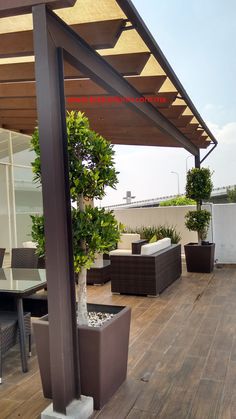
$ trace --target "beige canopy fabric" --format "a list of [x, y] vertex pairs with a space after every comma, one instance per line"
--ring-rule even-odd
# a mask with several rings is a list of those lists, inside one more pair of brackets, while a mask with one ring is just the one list
[[[61, 5], [75, 4], [71, 7], [54, 11], [95, 50], [140, 93], [140, 101], [147, 101], [184, 135], [187, 140], [199, 149], [208, 147], [211, 143], [216, 141], [197, 113], [193, 111], [188, 99], [182, 95], [174, 77], [166, 71], [151, 51], [136, 29], [135, 22], [129, 19], [119, 5], [120, 1], [112, 0], [85, 0], [65, 1]], [[36, 95], [35, 82], [32, 14], [27, 14], [1, 18], [0, 23], [0, 127], [31, 135], [37, 123]], [[89, 118], [92, 128], [115, 144], [121, 144], [180, 147], [184, 146], [170, 135], [158, 129], [156, 125], [129, 107], [129, 102], [133, 98], [123, 98], [113, 97], [84, 74], [65, 62], [65, 93], [66, 109], [82, 110]], [[60, 1], [51, 1], [53, 7], [53, 3], [58, 7]]]

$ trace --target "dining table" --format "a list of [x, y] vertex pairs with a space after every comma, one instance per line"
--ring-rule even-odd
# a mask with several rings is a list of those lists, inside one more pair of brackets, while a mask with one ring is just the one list
[[0, 268], [0, 297], [2, 298], [12, 296], [16, 303], [15, 307], [17, 312], [19, 332], [19, 338], [21, 357], [22, 369], [23, 373], [28, 371], [28, 366], [26, 348], [26, 337], [25, 330], [24, 317], [23, 298], [33, 294], [38, 291], [42, 289], [46, 286], [46, 269], [36, 269], [14, 268]]

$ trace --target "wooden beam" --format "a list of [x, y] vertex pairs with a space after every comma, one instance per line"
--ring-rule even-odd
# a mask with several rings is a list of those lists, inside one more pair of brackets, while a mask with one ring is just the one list
[[71, 218], [71, 204], [67, 145], [67, 138], [65, 114], [64, 93], [63, 55], [62, 48], [57, 48], [48, 23], [47, 17], [48, 11], [42, 4], [33, 8], [34, 42], [34, 48], [37, 59], [36, 66], [37, 105], [39, 125], [39, 138], [41, 169], [46, 256], [47, 260], [46, 266], [49, 319], [49, 337], [50, 367], [54, 410], [65, 415], [67, 407], [74, 399], [80, 399], [80, 383], [78, 345], [78, 334], [76, 316], [76, 307]]
[[13, 111], [13, 110], [0, 109], [0, 118], [5, 118], [3, 117], [17, 119], [19, 123], [19, 119], [17, 118], [36, 118], [37, 116], [37, 111], [34, 109], [30, 109], [26, 110], [18, 109]]
[[6, 0], [0, 2], [0, 18], [4, 17], [20, 15], [26, 14], [32, 12], [32, 7], [38, 4], [44, 4], [48, 6], [46, 7], [53, 9], [57, 9], [69, 7], [73, 6], [75, 4], [76, 0]]
[[[173, 105], [166, 109], [162, 109], [161, 107], [160, 111], [165, 117], [169, 119], [173, 118], [177, 118], [181, 116], [186, 107], [187, 106], [179, 105], [173, 106]], [[154, 106], [158, 106], [159, 105], [154, 103]]]
[[[72, 96], [74, 97], [79, 96], [86, 96], [107, 95], [107, 92], [103, 88], [99, 86], [90, 79], [78, 79], [74, 80], [72, 79], [70, 80], [65, 80], [65, 94], [67, 97]], [[35, 82], [15, 82], [11, 83], [4, 83], [0, 84], [0, 98], [20, 97], [22, 98], [31, 97], [35, 97], [36, 93]], [[126, 80], [142, 94], [155, 96], [155, 92], [157, 92], [161, 86], [166, 77], [162, 76], [148, 76], [144, 77], [140, 76], [127, 76]], [[173, 102], [174, 97], [171, 93], [164, 95], [163, 93], [161, 96], [166, 98], [165, 106]]]
[[[71, 28], [83, 38], [88, 43], [95, 49], [106, 48], [113, 48], [116, 42], [117, 42], [118, 36], [124, 23], [124, 19], [114, 19], [112, 20], [97, 22], [90, 22], [71, 25]], [[0, 58], [11, 57], [34, 55], [33, 38], [33, 31], [29, 30], [30, 31], [25, 31], [6, 33], [0, 34]]]
[[[103, 57], [105, 61], [111, 65], [115, 70], [119, 72], [123, 75], [139, 75], [144, 67], [148, 59], [150, 54], [145, 52], [140, 53], [122, 54], [112, 55], [108, 55]], [[4, 64], [0, 65], [0, 82], [11, 82], [34, 81], [35, 79], [34, 66], [34, 62], [23, 62], [25, 63]], [[81, 69], [76, 69], [71, 65], [65, 62], [65, 79], [72, 78], [86, 77], [81, 71]]]

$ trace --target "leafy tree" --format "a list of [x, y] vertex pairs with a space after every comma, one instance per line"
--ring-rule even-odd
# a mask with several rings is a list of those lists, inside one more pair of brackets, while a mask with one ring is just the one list
[[[108, 186], [114, 188], [118, 182], [114, 164], [114, 153], [113, 146], [105, 139], [100, 135], [90, 129], [88, 118], [82, 113], [73, 111], [68, 113], [66, 118], [67, 128], [70, 191], [72, 201], [77, 203], [77, 208], [72, 208], [73, 249], [74, 253], [74, 269], [78, 276], [78, 324], [87, 324], [88, 320], [87, 311], [86, 281], [87, 271], [93, 263], [96, 257], [96, 253], [107, 252], [114, 248], [120, 236], [120, 227], [116, 220], [112, 211], [108, 211], [94, 207], [87, 203], [96, 198], [101, 199], [105, 194], [105, 187]], [[45, 252], [44, 225], [43, 216], [32, 216], [33, 225], [32, 228], [32, 238], [37, 244], [38, 255], [43, 256]], [[41, 172], [39, 135], [37, 127], [32, 137], [32, 147], [36, 154], [36, 158], [32, 164], [35, 181], [41, 182]]]
[[233, 189], [229, 189], [228, 187], [227, 191], [227, 198], [228, 202], [232, 203], [236, 203], [236, 187], [235, 185]]
[[210, 199], [211, 194], [213, 187], [211, 179], [211, 173], [209, 168], [194, 168], [189, 170], [187, 174], [186, 197], [195, 200], [197, 208], [195, 211], [190, 211], [186, 214], [185, 218], [186, 220], [185, 224], [188, 229], [192, 231], [197, 231], [198, 235], [198, 243], [200, 244], [206, 237], [211, 217], [211, 213], [206, 210], [202, 210], [202, 200], [206, 200]]

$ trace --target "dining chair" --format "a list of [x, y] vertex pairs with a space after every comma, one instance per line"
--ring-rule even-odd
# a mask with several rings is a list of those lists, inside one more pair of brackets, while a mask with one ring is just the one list
[[[2, 384], [2, 374], [3, 356], [18, 342], [19, 338], [19, 329], [18, 324], [17, 313], [9, 311], [0, 311], [0, 384]], [[25, 331], [27, 338], [28, 336], [29, 348], [29, 356], [31, 356], [31, 317], [30, 313], [24, 313]]]
[[14, 268], [26, 268], [37, 269], [38, 267], [38, 256], [35, 252], [35, 248], [13, 248], [12, 250], [11, 267]]
[[5, 248], [0, 248], [0, 269], [2, 266], [5, 253]]

